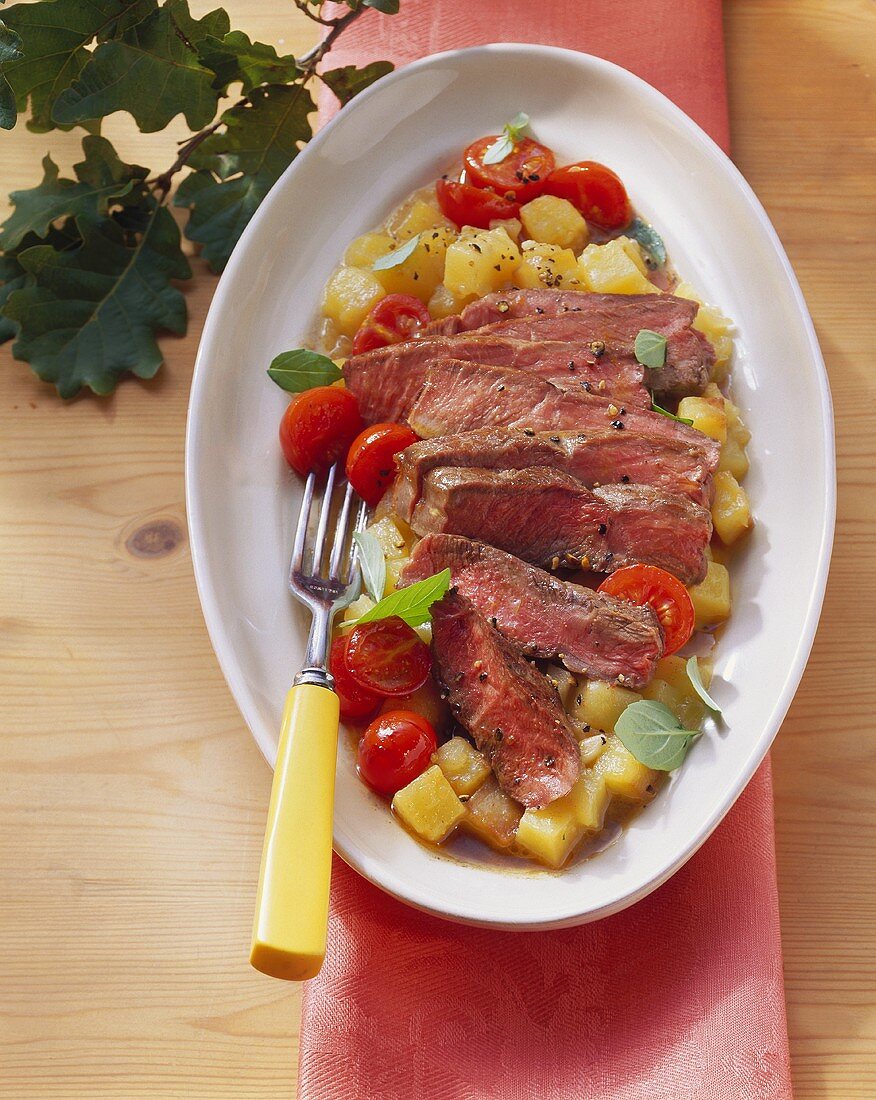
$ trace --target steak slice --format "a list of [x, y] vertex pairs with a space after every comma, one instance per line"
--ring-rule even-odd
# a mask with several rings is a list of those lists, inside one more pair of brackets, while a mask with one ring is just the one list
[[705, 554], [712, 530], [710, 511], [681, 496], [661, 493], [646, 486], [611, 486], [590, 490], [564, 472], [543, 468], [519, 470], [492, 470], [461, 468], [434, 468], [424, 479], [422, 495], [414, 509], [411, 525], [417, 534], [444, 533], [480, 540], [543, 568], [585, 568], [608, 573], [637, 561], [665, 568], [686, 584], [697, 584], [706, 576], [707, 562]]
[[663, 651], [663, 636], [657, 617], [649, 607], [640, 607], [557, 578], [502, 551], [462, 537], [432, 533], [418, 542], [400, 578], [401, 587], [450, 568], [453, 586], [507, 638], [529, 655], [540, 658], [557, 657], [571, 671], [597, 679], [620, 682], [634, 688], [647, 684]]
[[459, 315], [431, 323], [425, 330], [426, 336], [476, 332], [480, 335], [501, 336], [527, 340], [602, 341], [610, 355], [634, 357], [635, 338], [640, 330], [648, 328], [667, 337], [666, 362], [662, 369], [648, 372], [648, 384], [656, 392], [672, 396], [702, 392], [708, 381], [714, 360], [714, 350], [706, 337], [692, 326], [699, 308], [696, 302], [668, 294], [622, 295], [541, 289], [537, 290], [512, 290], [489, 295], [471, 304]]
[[578, 431], [588, 435], [614, 431], [630, 430], [648, 439], [675, 440], [701, 450], [705, 435], [691, 427], [649, 410], [627, 408], [591, 395], [565, 392], [545, 380], [514, 370], [446, 360], [430, 364], [421, 390], [406, 419], [415, 432], [423, 438], [471, 431], [491, 425], [542, 431]]
[[432, 608], [433, 653], [437, 675], [447, 691], [449, 704], [457, 720], [470, 732], [479, 748], [487, 755], [502, 791], [527, 807], [542, 807], [569, 792], [580, 774], [580, 752], [571, 724], [553, 687], [464, 597], [452, 590]]
[[366, 352], [348, 359], [343, 367], [346, 385], [357, 398], [362, 415], [368, 423], [405, 418], [421, 387], [428, 367], [435, 361], [450, 359], [523, 370], [545, 379], [566, 390], [599, 393], [619, 403], [649, 409], [650, 397], [644, 385], [644, 369], [631, 354], [615, 358], [608, 354], [597, 356], [586, 342], [532, 341], [493, 336], [463, 335], [411, 340]]
[[682, 493], [703, 506], [709, 503], [711, 475], [717, 464], [720, 451], [719, 444], [704, 435], [702, 447], [694, 447], [675, 438], [647, 438], [631, 430], [619, 431], [612, 429], [593, 435], [574, 432], [539, 433], [529, 436], [519, 429], [485, 428], [480, 430], [422, 440], [396, 455], [398, 471], [394, 489], [394, 509], [408, 522], [422, 490], [422, 481], [429, 470], [442, 466], [460, 466], [493, 469], [523, 469], [531, 467], [547, 467], [564, 471], [589, 488], [612, 483], [649, 485], [662, 491]]

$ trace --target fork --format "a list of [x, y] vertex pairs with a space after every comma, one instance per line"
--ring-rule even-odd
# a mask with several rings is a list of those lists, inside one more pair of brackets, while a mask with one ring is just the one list
[[[290, 563], [289, 587], [293, 595], [310, 609], [312, 618], [303, 666], [287, 695], [280, 734], [261, 863], [250, 958], [252, 966], [268, 975], [289, 980], [304, 980], [317, 975], [325, 956], [331, 864], [333, 803], [339, 720], [339, 703], [327, 665], [333, 615], [356, 599], [360, 589], [358, 555], [349, 528], [354, 506], [354, 488], [347, 482], [340, 504], [325, 569], [326, 539], [336, 495], [341, 496], [337, 463], [328, 469], [313, 540], [308, 539], [318, 478], [313, 472], [308, 476], [302, 498]], [[356, 510], [355, 531], [361, 531], [367, 518], [367, 506], [360, 501]]]

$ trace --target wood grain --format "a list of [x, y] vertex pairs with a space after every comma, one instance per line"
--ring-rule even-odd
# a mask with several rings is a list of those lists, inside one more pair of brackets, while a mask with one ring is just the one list
[[[294, 1095], [298, 1016], [297, 991], [251, 972], [245, 958], [269, 779], [268, 770], [248, 737], [216, 665], [198, 609], [184, 524], [182, 452], [188, 386], [198, 337], [215, 282], [200, 264], [187, 296], [191, 315], [188, 337], [163, 341], [168, 363], [154, 383], [127, 382], [112, 398], [62, 404], [4, 349], [0, 385], [0, 688], [3, 742], [0, 812], [0, 1096], [9, 1098], [290, 1097]], [[798, 273], [822, 340], [837, 409], [840, 509], [836, 551], [823, 622], [804, 682], [774, 749], [781, 896], [790, 1034], [797, 1097], [839, 1099], [876, 1096], [874, 765], [873, 757], [876, 578], [876, 384], [871, 359], [872, 268], [874, 263], [873, 5], [865, 0], [729, 0], [725, 12], [735, 157], [769, 209]], [[63, 167], [76, 160], [76, 135], [32, 135], [21, 128], [3, 138], [0, 193], [36, 182], [39, 157], [50, 147]], [[302, 17], [266, 0], [230, 0], [233, 24], [290, 52], [301, 52], [314, 37]], [[128, 157], [158, 168], [172, 160], [175, 132], [142, 136], [116, 117], [107, 131]]]

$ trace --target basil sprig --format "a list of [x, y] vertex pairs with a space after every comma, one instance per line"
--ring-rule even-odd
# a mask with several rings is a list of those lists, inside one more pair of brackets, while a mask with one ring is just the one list
[[377, 602], [382, 599], [385, 586], [386, 574], [386, 564], [384, 555], [379, 541], [372, 531], [367, 529], [353, 534], [353, 539], [357, 547], [359, 564], [366, 589], [373, 600]]
[[656, 770], [671, 772], [681, 765], [692, 742], [700, 734], [696, 731], [686, 730], [677, 717], [668, 707], [658, 701], [642, 699], [628, 705], [616, 722], [615, 733], [624, 745], [641, 764]]
[[341, 379], [343, 375], [341, 370], [329, 357], [305, 348], [299, 348], [282, 353], [274, 358], [267, 372], [268, 376], [281, 388], [287, 392], [300, 393], [315, 387], [329, 385]]
[[413, 627], [419, 626], [431, 620], [430, 610], [433, 604], [442, 599], [450, 587], [451, 573], [449, 568], [402, 589], [398, 589], [382, 599], [371, 609], [354, 621], [353, 626], [394, 616], [401, 618], [409, 625]]
[[661, 236], [655, 229], [637, 216], [624, 231], [625, 235], [637, 241], [645, 254], [646, 261], [655, 268], [663, 266], [668, 258], [665, 244]]
[[705, 705], [717, 715], [722, 714], [721, 709], [706, 689], [702, 681], [698, 663], [698, 658], [692, 655], [686, 663], [686, 671], [689, 679], [696, 693]]
[[660, 414], [674, 421], [691, 426], [694, 424], [692, 419], [680, 417], [672, 413], [661, 406], [652, 399], [651, 410]]
[[653, 370], [662, 369], [665, 364], [667, 341], [665, 336], [652, 330], [642, 329], [637, 334], [634, 344], [634, 354], [639, 363]]
[[413, 254], [420, 240], [420, 234], [416, 234], [398, 248], [374, 261], [372, 265], [372, 270], [377, 271], [391, 269], [401, 265]]
[[530, 119], [525, 113], [519, 112], [510, 122], [506, 124], [501, 135], [485, 151], [482, 158], [482, 163], [488, 165], [500, 163], [509, 156], [529, 125]]

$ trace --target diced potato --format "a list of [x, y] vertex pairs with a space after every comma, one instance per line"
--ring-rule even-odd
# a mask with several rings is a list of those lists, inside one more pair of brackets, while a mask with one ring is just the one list
[[390, 234], [375, 232], [371, 232], [354, 239], [348, 247], [344, 255], [344, 263], [349, 266], [370, 269], [372, 264], [381, 257], [394, 250], [397, 246]]
[[581, 680], [573, 711], [575, 718], [596, 730], [613, 731], [617, 719], [629, 704], [642, 698], [635, 692], [617, 685], [595, 680], [586, 681]]
[[662, 679], [655, 677], [642, 690], [643, 698], [662, 703], [677, 716], [681, 708], [682, 695], [676, 688]]
[[726, 620], [730, 616], [731, 602], [729, 576], [726, 566], [716, 561], [710, 561], [708, 565], [707, 575], [701, 583], [688, 589], [694, 607], [696, 629], [702, 629], [714, 626]]
[[693, 420], [693, 427], [722, 444], [727, 440], [727, 418], [724, 409], [722, 397], [691, 396], [682, 398], [678, 406], [678, 417]]
[[542, 862], [553, 868], [560, 868], [583, 836], [584, 829], [578, 820], [576, 802], [571, 793], [541, 809], [526, 809], [520, 820], [516, 837], [518, 845]]
[[423, 717], [432, 725], [439, 737], [450, 728], [452, 717], [449, 706], [441, 697], [440, 689], [434, 679], [430, 676], [423, 685], [411, 694], [386, 698], [380, 709], [381, 714], [392, 711], [409, 710]]
[[491, 773], [491, 768], [485, 756], [463, 737], [456, 736], [438, 747], [435, 759], [456, 794], [461, 797], [472, 795], [485, 781]]
[[418, 234], [431, 229], [440, 228], [454, 229], [453, 224], [446, 218], [437, 205], [427, 202], [420, 198], [415, 198], [409, 206], [401, 208], [397, 216], [393, 216], [388, 223], [391, 232], [398, 242], [403, 242]]
[[683, 281], [672, 292], [677, 296], [697, 301], [701, 307], [692, 325], [705, 335], [714, 348], [716, 358], [713, 370], [713, 379], [722, 380], [726, 375], [733, 348], [732, 323], [717, 307], [705, 304], [689, 283]]
[[588, 243], [589, 233], [586, 221], [576, 208], [568, 200], [544, 194], [521, 207], [520, 215], [523, 227], [528, 237], [535, 241], [558, 246], [563, 249], [570, 249], [577, 253]]
[[384, 287], [372, 272], [356, 267], [342, 266], [333, 274], [325, 288], [323, 303], [323, 313], [333, 320], [341, 334], [351, 336], [356, 332], [372, 308], [386, 293]]
[[445, 285], [439, 284], [427, 303], [431, 318], [438, 319], [460, 313], [465, 306], [475, 299], [475, 295], [469, 295], [463, 298], [458, 298], [448, 290]]
[[424, 230], [412, 254], [399, 265], [383, 270], [378, 270], [373, 273], [387, 292], [412, 295], [427, 303], [444, 277], [445, 258], [449, 244], [455, 239], [455, 230], [444, 227]]
[[342, 627], [353, 622], [375, 606], [375, 602], [368, 596], [363, 594], [356, 600], [351, 603], [344, 611], [341, 623]]
[[745, 448], [735, 437], [728, 435], [726, 442], [722, 445], [718, 467], [718, 471], [727, 471], [738, 481], [744, 478], [748, 471], [750, 465]]
[[587, 734], [579, 740], [579, 748], [582, 766], [586, 768], [592, 765], [603, 752], [607, 743], [607, 736], [603, 733]]
[[467, 815], [464, 821], [464, 827], [492, 847], [504, 851], [513, 844], [523, 811], [520, 805], [501, 791], [495, 778], [491, 773], [466, 804]]
[[712, 506], [712, 520], [717, 533], [725, 545], [731, 545], [752, 526], [752, 520], [748, 496], [730, 471], [722, 470], [714, 474], [714, 496]]
[[384, 556], [388, 561], [407, 557], [409, 553], [409, 543], [399, 527], [395, 516], [384, 516], [379, 522], [371, 524], [367, 530], [377, 538]]
[[697, 728], [704, 718], [706, 711], [705, 705], [694, 690], [686, 671], [686, 663], [684, 659], [674, 656], [665, 658], [658, 662], [655, 677], [643, 690], [642, 694], [645, 698], [664, 703], [678, 718], [687, 729]]
[[438, 765], [433, 765], [395, 795], [392, 800], [392, 809], [406, 826], [426, 841], [437, 844], [445, 840], [466, 815], [466, 810]]
[[499, 228], [492, 230], [478, 230], [464, 229], [459, 238], [447, 247], [443, 285], [457, 298], [464, 298], [471, 295], [482, 296], [499, 289], [510, 279], [520, 260], [520, 250], [504, 229]]
[[568, 797], [574, 802], [576, 819], [579, 825], [586, 830], [596, 832], [603, 828], [605, 816], [612, 798], [604, 777], [591, 769], [586, 769], [574, 786]]
[[408, 557], [386, 561], [386, 566], [384, 590], [384, 595], [388, 595], [397, 589], [400, 576], [405, 566], [409, 561]]
[[646, 276], [647, 269], [637, 243], [625, 237], [619, 237], [600, 245], [594, 244], [588, 245], [581, 254], [578, 265], [579, 278], [585, 289], [596, 292], [629, 294], [648, 293], [659, 293], [658, 289]]
[[608, 791], [617, 796], [634, 802], [648, 802], [656, 792], [659, 777], [657, 772], [640, 763], [626, 748], [618, 738], [614, 737], [609, 739], [607, 746], [593, 767], [593, 772], [604, 778]]
[[550, 288], [570, 290], [575, 289], [583, 289], [578, 276], [578, 266], [574, 253], [569, 249], [564, 249], [552, 244], [544, 244], [528, 241], [522, 245], [522, 258], [513, 275], [514, 285], [524, 289]]
[[515, 243], [519, 243], [523, 227], [521, 222], [514, 217], [509, 219], [495, 219], [490, 222], [490, 229], [502, 228]]

